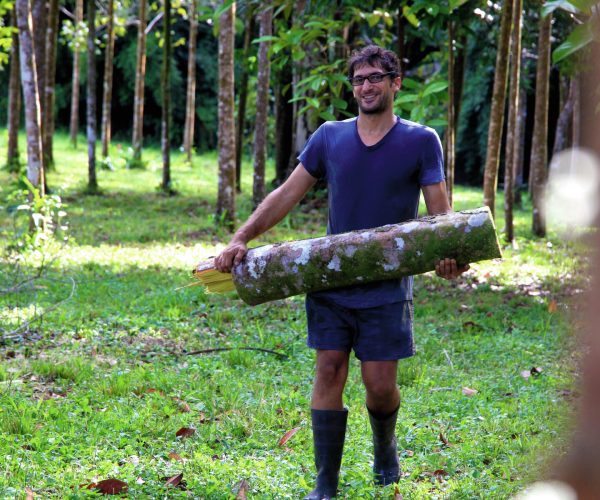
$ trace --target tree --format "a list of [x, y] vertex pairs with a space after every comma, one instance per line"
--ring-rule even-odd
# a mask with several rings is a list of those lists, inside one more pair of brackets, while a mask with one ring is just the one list
[[141, 163], [142, 151], [143, 129], [144, 97], [145, 76], [146, 66], [146, 48], [147, 0], [139, 0], [139, 20], [137, 44], [134, 108], [133, 115], [133, 131], [132, 142], [134, 153], [134, 160]]
[[111, 139], [111, 109], [113, 77], [113, 63], [115, 36], [114, 23], [114, 0], [108, 0], [107, 38], [105, 52], [104, 80], [103, 85], [103, 97], [102, 116], [101, 129], [102, 157], [108, 158], [108, 150]]
[[[21, 104], [21, 89], [19, 51], [19, 32], [16, 30], [12, 32], [12, 39], [10, 61], [9, 92], [8, 103], [8, 133], [7, 156], [7, 166], [10, 172], [18, 172], [19, 168], [18, 134], [20, 122]], [[17, 27], [16, 10], [16, 4], [11, 13], [11, 26]]]
[[547, 143], [548, 131], [548, 109], [551, 33], [552, 14], [540, 17], [538, 44], [538, 57], [536, 75], [535, 112], [530, 165], [532, 173], [532, 199], [533, 211], [532, 230], [535, 235], [542, 237], [546, 235], [546, 224], [543, 209], [543, 195], [547, 173], [548, 149]]
[[161, 143], [163, 166], [163, 174], [161, 188], [165, 193], [171, 193], [170, 153], [170, 140], [171, 98], [170, 71], [172, 46], [171, 41], [171, 0], [164, 0], [163, 33], [163, 55], [161, 80], [162, 88], [162, 106], [161, 129]]
[[506, 97], [508, 60], [510, 51], [510, 40], [512, 20], [512, 15], [514, 0], [505, 0], [502, 12], [501, 28], [496, 59], [495, 73], [488, 136], [488, 140], [484, 178], [484, 202], [495, 215], [495, 201], [497, 185], [501, 142], [504, 117], [504, 110]]
[[456, 127], [455, 113], [456, 109], [455, 102], [455, 79], [454, 75], [455, 69], [454, 44], [454, 21], [450, 18], [448, 21], [448, 119], [447, 117], [448, 124], [446, 130], [445, 138], [446, 152], [446, 184], [448, 199], [451, 208], [453, 205], [453, 193], [454, 181], [455, 159], [455, 133]]
[[16, 5], [17, 22], [19, 30], [19, 40], [21, 73], [25, 110], [25, 119], [27, 139], [27, 177], [30, 183], [44, 195], [44, 175], [41, 124], [40, 103], [37, 78], [33, 36], [33, 24], [29, 0], [17, 0]]
[[238, 193], [241, 192], [241, 168], [242, 160], [243, 140], [245, 129], [246, 106], [248, 93], [249, 67], [249, 61], [251, 40], [254, 30], [254, 11], [252, 5], [248, 4], [246, 7], [246, 19], [244, 35], [244, 42], [242, 60], [242, 69], [238, 101], [237, 114], [236, 141], [236, 188]]
[[183, 147], [188, 162], [191, 163], [191, 157], [194, 140], [195, 110], [196, 67], [196, 52], [197, 40], [198, 22], [196, 10], [196, 4], [197, 0], [189, 0], [189, 9], [188, 14], [190, 26], [189, 32], [188, 51], [187, 81], [185, 121], [184, 132]]
[[[265, 169], [266, 153], [267, 131], [267, 122], [269, 103], [269, 97], [270, 63], [268, 54], [270, 43], [268, 39], [260, 42], [258, 57], [258, 70], [254, 143], [253, 205], [255, 209], [265, 197]], [[265, 1], [260, 17], [260, 38], [270, 37], [272, 33], [272, 9]]]
[[79, 32], [81, 28], [83, 20], [83, 0], [76, 0], [75, 21], [75, 36], [73, 42], [73, 66], [71, 92], [70, 134], [71, 145], [76, 149], [77, 143], [77, 138], [79, 123], [79, 61], [80, 47], [79, 38], [80, 40]]
[[47, 159], [46, 149], [44, 144], [45, 136], [44, 129], [46, 121], [45, 96], [46, 78], [46, 40], [47, 34], [48, 12], [46, 0], [30, 0], [33, 29], [33, 47], [35, 55], [36, 72], [40, 113], [40, 125], [42, 137], [42, 153], [44, 157], [44, 172], [46, 173], [47, 165], [45, 162]]
[[513, 16], [513, 28], [511, 48], [511, 62], [509, 104], [505, 160], [504, 197], [505, 225], [505, 238], [508, 243], [512, 243], [514, 239], [513, 213], [515, 181], [518, 157], [517, 149], [520, 138], [517, 134], [517, 122], [520, 110], [520, 104], [519, 100], [520, 90], [521, 37], [521, 26], [522, 0], [515, 0]]
[[96, 10], [95, 5], [95, 0], [87, 0], [87, 22], [88, 26], [87, 47], [87, 86], [86, 103], [87, 125], [88, 159], [88, 190], [92, 193], [96, 192], [98, 188], [96, 173], [96, 158], [95, 151], [97, 131], [96, 106], [96, 84], [95, 43], [96, 34], [95, 23]]
[[219, 63], [218, 150], [219, 176], [218, 183], [218, 192], [216, 216], [218, 221], [232, 231], [235, 220], [235, 132], [234, 109], [234, 37], [235, 1], [230, 6], [225, 9], [219, 19]]
[[47, 33], [45, 45], [46, 52], [45, 53], [46, 69], [44, 93], [41, 97], [43, 97], [44, 121], [43, 125], [44, 163], [46, 170], [51, 169], [54, 165], [53, 151], [54, 119], [55, 88], [56, 74], [57, 33], [58, 31], [59, 9], [58, 0], [49, 0], [48, 7], [48, 12]]

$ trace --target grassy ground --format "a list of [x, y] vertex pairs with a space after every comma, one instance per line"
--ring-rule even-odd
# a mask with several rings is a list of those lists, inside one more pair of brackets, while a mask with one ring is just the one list
[[[40, 278], [14, 292], [7, 291], [18, 277], [7, 259], [0, 263], [0, 332], [12, 331], [25, 320], [47, 312], [25, 332], [0, 344], [0, 498], [23, 498], [28, 487], [41, 497], [82, 498], [95, 494], [85, 485], [112, 477], [127, 482], [130, 497], [234, 498], [241, 487], [249, 498], [299, 498], [311, 487], [313, 474], [309, 403], [314, 353], [306, 348], [303, 297], [298, 297], [251, 308], [231, 296], [209, 296], [196, 287], [176, 289], [190, 282], [190, 271], [197, 261], [217, 253], [228, 237], [213, 229], [217, 165], [215, 154], [196, 157], [191, 167], [174, 154], [173, 176], [179, 196], [167, 197], [155, 190], [160, 180], [160, 151], [146, 149], [147, 170], [125, 170], [123, 155], [116, 147], [112, 153], [118, 170], [98, 172], [102, 196], [83, 195], [87, 165], [83, 140], [77, 152], [70, 149], [65, 136], [56, 136], [57, 170], [49, 175], [49, 185], [66, 200], [71, 240]], [[541, 473], [547, 458], [559, 455], [573, 400], [575, 358], [569, 324], [577, 316], [581, 253], [572, 243], [529, 238], [529, 207], [517, 213], [518, 250], [506, 249], [503, 261], [476, 264], [464, 278], [449, 284], [429, 274], [415, 278], [415, 317], [416, 357], [401, 362], [398, 378], [403, 400], [398, 429], [403, 475], [398, 488], [405, 498], [508, 498]], [[353, 358], [345, 399], [351, 415], [340, 484], [341, 498], [391, 498], [394, 488], [378, 489], [372, 486], [370, 437], [358, 364]], [[323, 234], [326, 211], [313, 201], [301, 206], [256, 244]], [[0, 246], [6, 246], [10, 218], [6, 209], [10, 177], [0, 171]], [[456, 209], [479, 207], [482, 198], [480, 190], [457, 188]], [[247, 163], [239, 206], [242, 219], [249, 213], [251, 177]], [[41, 255], [25, 254], [20, 273], [31, 273]], [[225, 347], [236, 349], [200, 355], [186, 354], [197, 350]], [[182, 472], [184, 485], [168, 486], [166, 480]], [[190, 438], [178, 438], [175, 433], [183, 427], [196, 430]], [[279, 439], [292, 428], [298, 430], [286, 444], [278, 446]], [[287, 356], [240, 349], [244, 347], [265, 348]], [[0, 144], [0, 158], [5, 157], [5, 144]], [[527, 377], [534, 366], [543, 371]], [[465, 396], [463, 387], [478, 391]]]

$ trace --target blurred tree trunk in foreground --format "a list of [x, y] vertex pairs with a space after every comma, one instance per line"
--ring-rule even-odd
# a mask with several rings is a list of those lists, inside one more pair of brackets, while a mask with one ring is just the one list
[[234, 108], [234, 40], [235, 2], [224, 11], [219, 20], [219, 78], [218, 101], [218, 158], [219, 168], [216, 216], [217, 223], [221, 224], [232, 231], [235, 223], [235, 131]]
[[[270, 71], [270, 63], [268, 54], [270, 43], [269, 41], [261, 41], [259, 46], [258, 59], [258, 70], [256, 104], [256, 113], [254, 137], [254, 164], [253, 187], [253, 207], [256, 208], [265, 196], [265, 170], [267, 139], [267, 120], [269, 112], [269, 93]], [[272, 32], [272, 9], [267, 2], [263, 2], [260, 17], [260, 38], [271, 36]]]
[[508, 62], [510, 51], [512, 16], [514, 0], [505, 0], [502, 11], [502, 19], [496, 59], [495, 73], [489, 127], [485, 169], [484, 174], [484, 204], [489, 207], [493, 215], [495, 215], [495, 204], [500, 153], [506, 96], [508, 70]]

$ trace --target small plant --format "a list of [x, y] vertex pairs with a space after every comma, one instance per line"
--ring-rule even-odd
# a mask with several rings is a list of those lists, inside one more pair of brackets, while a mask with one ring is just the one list
[[134, 169], [147, 169], [148, 162], [141, 159], [135, 158], [134, 153], [131, 147], [126, 150], [128, 151], [122, 156], [125, 160], [125, 168], [133, 170]]
[[108, 155], [107, 157], [106, 157], [99, 161], [98, 165], [101, 170], [110, 171], [115, 171], [115, 166], [112, 160]]

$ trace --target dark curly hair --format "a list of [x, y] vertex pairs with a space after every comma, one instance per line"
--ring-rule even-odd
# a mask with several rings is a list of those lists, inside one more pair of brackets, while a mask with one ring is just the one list
[[395, 53], [391, 51], [375, 45], [369, 45], [361, 49], [353, 51], [348, 62], [348, 76], [352, 78], [356, 69], [365, 65], [381, 67], [385, 72], [392, 72], [401, 77], [399, 60]]

